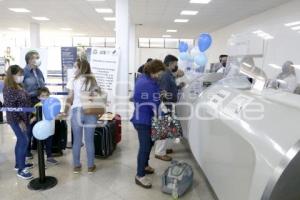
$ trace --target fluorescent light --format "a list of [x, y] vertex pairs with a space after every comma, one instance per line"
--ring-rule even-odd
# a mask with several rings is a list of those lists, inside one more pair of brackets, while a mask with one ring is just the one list
[[294, 27], [290, 28], [293, 30], [300, 30], [300, 26], [296, 26]]
[[293, 22], [285, 24], [285, 26], [289, 27], [293, 26], [300, 25], [300, 21], [297, 21]]
[[62, 31], [72, 31], [72, 28], [61, 28]]
[[50, 19], [46, 17], [33, 17], [31, 18], [39, 21], [49, 21]]
[[297, 69], [300, 69], [300, 65], [290, 65], [293, 67]]
[[106, 21], [115, 21], [117, 19], [114, 17], [104, 17], [103, 19]]
[[9, 10], [14, 12], [21, 13], [30, 13], [31, 11], [25, 8], [9, 8]]
[[113, 10], [109, 8], [95, 8], [96, 12], [101, 13], [113, 13]]
[[190, 3], [197, 4], [207, 4], [211, 2], [211, 0], [190, 0]]
[[169, 35], [162, 35], [163, 38], [171, 38], [173, 36]]
[[274, 64], [269, 64], [269, 66], [270, 66], [277, 69], [281, 69], [282, 67], [278, 65]]
[[257, 36], [265, 40], [275, 39], [274, 38], [274, 36], [270, 35], [270, 34], [265, 32], [261, 30], [258, 30], [251, 33], [258, 35]]
[[21, 28], [11, 27], [7, 29], [13, 31], [18, 31], [23, 30]]
[[197, 15], [198, 13], [198, 11], [188, 10], [183, 10], [183, 12], [182, 10], [180, 14], [183, 15]]
[[187, 19], [175, 19], [174, 22], [177, 23], [186, 23], [190, 21]]
[[85, 1], [92, 2], [103, 2], [107, 0], [87, 0]]
[[170, 29], [165, 32], [172, 33], [177, 33], [177, 30]]

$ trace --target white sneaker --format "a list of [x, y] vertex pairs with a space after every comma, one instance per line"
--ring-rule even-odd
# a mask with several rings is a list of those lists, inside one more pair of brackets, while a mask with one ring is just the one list
[[135, 179], [136, 184], [144, 188], [149, 189], [152, 187], [151, 179], [148, 178], [144, 176], [145, 177], [140, 177], [136, 176]]

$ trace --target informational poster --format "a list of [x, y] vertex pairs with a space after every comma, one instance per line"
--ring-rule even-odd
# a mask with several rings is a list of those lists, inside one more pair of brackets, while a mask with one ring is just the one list
[[92, 48], [91, 53], [91, 60], [90, 65], [91, 63], [92, 72], [95, 74], [96, 78], [98, 84], [104, 92], [105, 91], [108, 95], [108, 106], [107, 111], [113, 112], [112, 107], [111, 107], [116, 97], [117, 75], [118, 75], [119, 53], [116, 49], [109, 48]]
[[0, 57], [0, 75], [3, 74], [5, 74], [5, 58], [4, 57]]
[[76, 63], [77, 55], [77, 47], [62, 47], [61, 50], [61, 59], [62, 69], [63, 83], [67, 83], [67, 82], [71, 77], [69, 76], [72, 76], [72, 72], [71, 74], [75, 61]]
[[40, 67], [38, 68], [41, 70], [46, 81], [47, 83], [47, 77], [48, 59], [48, 49], [44, 48], [39, 48], [35, 49], [29, 48], [23, 48], [21, 49], [20, 58], [20, 63], [21, 67], [25, 67], [26, 66], [25, 55], [30, 51], [34, 50], [38, 52], [40, 56], [41, 62], [42, 62]]

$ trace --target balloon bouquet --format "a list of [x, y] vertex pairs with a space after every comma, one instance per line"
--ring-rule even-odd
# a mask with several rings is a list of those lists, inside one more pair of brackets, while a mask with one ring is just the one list
[[32, 131], [35, 138], [39, 140], [44, 140], [53, 135], [54, 135], [55, 123], [55, 118], [59, 115], [61, 108], [61, 104], [59, 100], [57, 98], [49, 97], [43, 103], [42, 110], [43, 116], [43, 120], [42, 120], [35, 124]]
[[191, 71], [194, 65], [194, 67], [195, 71], [199, 73], [203, 73], [208, 60], [206, 54], [205, 56], [205, 51], [207, 51], [211, 45], [212, 43], [212, 38], [210, 34], [204, 33], [199, 36], [198, 41], [198, 45], [192, 48], [190, 52], [189, 51], [189, 47], [187, 43], [185, 42], [180, 42], [179, 45], [179, 49], [180, 53], [179, 57], [180, 59], [180, 63], [179, 65], [185, 68], [187, 72], [188, 71]]

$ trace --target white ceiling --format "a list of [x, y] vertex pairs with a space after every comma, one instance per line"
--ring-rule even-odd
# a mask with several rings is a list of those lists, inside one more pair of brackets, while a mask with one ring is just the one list
[[[160, 37], [165, 34], [166, 29], [178, 29], [178, 33], [173, 33], [172, 37], [179, 37], [183, 38], [194, 37], [201, 32], [210, 32], [240, 20], [259, 13], [287, 2], [291, 0], [214, 0], [209, 4], [205, 5], [197, 4], [190, 4], [188, 0], [130, 0], [130, 13], [133, 24], [143, 24], [143, 26], [137, 26], [137, 33], [139, 37]], [[42, 31], [59, 31], [60, 28], [68, 27], [73, 29], [72, 33], [79, 34], [85, 34], [99, 36], [114, 36], [114, 22], [107, 22], [103, 20], [103, 16], [112, 16], [115, 14], [100, 14], [95, 12], [94, 8], [99, 7], [103, 7], [114, 8], [115, 4], [114, 0], [107, 0], [104, 2], [88, 2], [85, 0], [0, 0], [0, 31], [6, 30], [10, 27], [19, 27], [28, 31], [29, 23], [33, 21], [30, 16], [44, 16], [50, 18], [51, 21], [41, 22], [41, 27]], [[173, 19], [185, 17], [180, 15], [180, 11], [184, 9], [200, 11], [197, 16], [185, 16], [191, 21], [186, 24], [175, 24]], [[25, 7], [33, 12], [24, 14], [17, 14], [7, 9], [13, 7]]]

